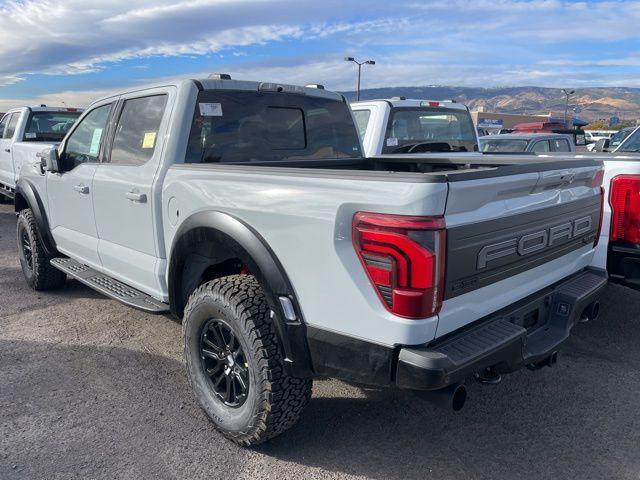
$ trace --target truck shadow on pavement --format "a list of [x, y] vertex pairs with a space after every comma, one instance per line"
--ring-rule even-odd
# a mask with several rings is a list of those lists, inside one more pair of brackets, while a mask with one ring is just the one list
[[636, 478], [640, 469], [640, 416], [639, 411], [640, 383], [640, 294], [621, 287], [610, 286], [603, 301], [603, 312], [608, 312], [607, 317], [575, 327], [572, 340], [565, 345], [556, 367], [535, 372], [525, 371], [506, 376], [499, 386], [470, 385], [468, 403], [462, 412], [456, 414], [433, 407], [407, 392], [344, 387], [351, 395], [339, 397], [324, 396], [325, 386], [318, 384], [319, 396], [313, 399], [303, 421], [280, 439], [261, 447], [261, 451], [290, 462], [302, 463], [325, 470], [382, 479], [457, 478]]

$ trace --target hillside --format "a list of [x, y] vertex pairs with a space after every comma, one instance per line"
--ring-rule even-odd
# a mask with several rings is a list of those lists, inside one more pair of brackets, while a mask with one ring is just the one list
[[[425, 86], [421, 87], [398, 87], [361, 90], [361, 99], [388, 98], [395, 96], [405, 96], [409, 98], [420, 98], [437, 100], [444, 99], [453, 99], [466, 104], [473, 110], [483, 106], [485, 111], [511, 113], [534, 114], [563, 113], [565, 98], [560, 89], [535, 87], [507, 87], [485, 88], [436, 86]], [[617, 87], [613, 88], [599, 87], [593, 88], [576, 89], [576, 93], [570, 99], [569, 108], [579, 106], [582, 111], [576, 116], [589, 121], [616, 116], [624, 120], [636, 119], [640, 118], [640, 88], [629, 88]], [[344, 92], [350, 100], [355, 99], [355, 92]]]

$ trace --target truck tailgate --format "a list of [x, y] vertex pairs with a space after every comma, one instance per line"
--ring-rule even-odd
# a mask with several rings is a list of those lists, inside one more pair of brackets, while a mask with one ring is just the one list
[[600, 186], [602, 175], [602, 166], [578, 166], [571, 168], [563, 162], [563, 168], [555, 170], [551, 163], [545, 169], [518, 174], [467, 180], [450, 178], [445, 218], [447, 226], [447, 251], [444, 300], [436, 336], [441, 336], [512, 303], [514, 298], [521, 298], [562, 279], [586, 267], [590, 262], [600, 220], [602, 196]]

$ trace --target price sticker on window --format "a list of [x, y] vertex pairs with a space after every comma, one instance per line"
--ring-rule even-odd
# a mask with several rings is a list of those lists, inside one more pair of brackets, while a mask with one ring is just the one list
[[103, 129], [102, 128], [98, 128], [94, 130], [90, 146], [90, 149], [89, 154], [93, 156], [97, 156], [99, 151], [101, 137]]
[[388, 138], [387, 137], [386, 144], [388, 146], [397, 146], [398, 144], [398, 138], [392, 137]]
[[155, 131], [153, 132], [145, 132], [143, 139], [142, 146], [143, 149], [153, 149], [155, 145], [156, 136], [156, 132]]
[[223, 116], [222, 107], [220, 103], [199, 103], [200, 116]]

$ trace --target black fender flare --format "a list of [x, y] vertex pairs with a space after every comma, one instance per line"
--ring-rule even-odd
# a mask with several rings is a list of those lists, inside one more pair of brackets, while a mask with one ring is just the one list
[[[183, 314], [190, 288], [183, 284], [183, 279], [193, 272], [185, 271], [194, 246], [204, 246], [198, 254], [202, 258], [209, 259], [209, 266], [233, 258], [240, 259], [257, 279], [262, 287], [270, 307], [276, 313], [273, 318], [279, 342], [285, 355], [285, 367], [291, 375], [298, 377], [308, 377], [312, 375], [311, 361], [306, 336], [306, 329], [301, 310], [292, 286], [282, 265], [275, 254], [258, 232], [241, 220], [226, 213], [211, 210], [198, 212], [192, 215], [182, 222], [175, 235], [171, 247], [168, 268], [168, 289], [171, 312], [181, 318]], [[287, 321], [280, 300], [283, 296], [289, 298], [294, 308], [297, 319], [293, 321]], [[195, 274], [202, 273], [206, 266], [206, 262]]]
[[14, 210], [17, 213], [26, 208], [30, 208], [33, 213], [37, 228], [37, 233], [47, 256], [53, 257], [58, 254], [55, 242], [51, 233], [44, 205], [36, 188], [31, 182], [24, 178], [20, 178], [16, 184], [14, 200]]

